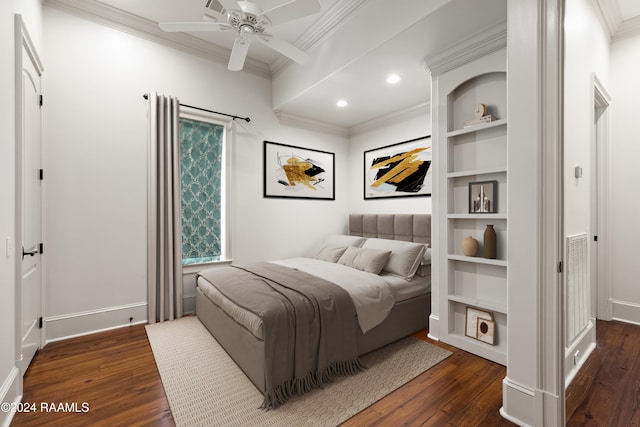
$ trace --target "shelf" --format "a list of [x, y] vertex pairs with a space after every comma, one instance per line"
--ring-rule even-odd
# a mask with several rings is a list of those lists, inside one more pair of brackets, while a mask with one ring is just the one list
[[507, 220], [507, 214], [498, 213], [494, 214], [486, 213], [471, 214], [467, 213], [451, 213], [446, 215], [448, 219], [466, 219], [489, 220]]
[[[434, 240], [434, 249], [445, 255], [436, 260], [437, 266], [434, 270], [434, 283], [438, 284], [438, 319], [432, 321], [442, 341], [498, 363], [505, 364], [508, 347], [508, 293], [510, 288], [508, 255], [509, 201], [510, 179], [508, 149], [506, 50], [501, 50], [482, 60], [466, 63], [454, 72], [433, 77], [437, 91], [432, 98], [435, 102], [432, 109], [436, 117], [434, 146], [440, 147], [434, 172], [437, 176], [438, 198], [434, 199], [434, 212], [438, 212], [438, 238]], [[494, 345], [466, 336], [467, 320], [467, 307], [473, 307], [493, 313], [495, 328]], [[488, 194], [494, 213], [469, 213], [470, 191], [474, 199], [478, 190], [470, 185], [493, 181], [497, 184]], [[501, 119], [462, 128], [465, 120], [473, 115], [474, 108], [480, 102], [486, 104], [488, 113]], [[497, 259], [483, 258], [485, 225], [493, 224], [496, 234]], [[460, 243], [469, 235], [478, 241], [477, 257], [464, 256]]]
[[470, 170], [454, 172], [450, 172], [447, 174], [447, 178], [474, 177], [473, 176], [493, 174], [502, 173], [507, 173], [506, 167], [492, 167], [494, 168], [489, 168]]
[[491, 122], [487, 123], [483, 123], [452, 131], [446, 133], [447, 137], [452, 137], [472, 133], [496, 127], [503, 126], [507, 125], [507, 119], [501, 119]]
[[[458, 332], [450, 332], [447, 338], [447, 343], [487, 359], [491, 360], [504, 366], [506, 366], [507, 362], [506, 353], [507, 349], [506, 344], [506, 338], [503, 338], [495, 347], [466, 336], [462, 333]], [[501, 339], [499, 335], [498, 339]]]
[[507, 314], [507, 307], [505, 304], [501, 304], [494, 301], [491, 301], [451, 294], [447, 296], [448, 300], [453, 301], [464, 304], [464, 305], [471, 306], [489, 311], [497, 312]]
[[449, 260], [466, 262], [478, 264], [490, 265], [504, 267], [508, 267], [508, 262], [505, 260], [495, 259], [491, 259], [480, 257], [471, 257], [462, 255], [451, 254], [447, 255]]

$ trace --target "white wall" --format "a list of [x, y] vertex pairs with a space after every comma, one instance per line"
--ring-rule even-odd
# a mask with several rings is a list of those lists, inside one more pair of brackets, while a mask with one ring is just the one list
[[[565, 25], [564, 130], [564, 219], [563, 244], [567, 236], [586, 233], [591, 256], [585, 254], [589, 264], [595, 263], [597, 247], [592, 236], [599, 232], [593, 226], [596, 218], [592, 216], [592, 206], [597, 200], [595, 189], [597, 172], [594, 167], [596, 160], [594, 145], [595, 138], [594, 115], [594, 82], [595, 78], [607, 89], [609, 81], [609, 31], [600, 20], [591, 0], [577, 0], [566, 3]], [[584, 305], [577, 292], [570, 292], [568, 287], [564, 295], [567, 309], [563, 310], [567, 333], [565, 338], [566, 356], [564, 372], [567, 386], [595, 347], [595, 323], [590, 320], [596, 317], [596, 301]], [[606, 286], [605, 282], [598, 284], [596, 276], [589, 276], [592, 286]], [[582, 177], [576, 178], [575, 167], [582, 168]], [[581, 319], [580, 323], [573, 324], [575, 319]], [[563, 256], [566, 264], [571, 260]], [[593, 264], [591, 272], [597, 272]], [[602, 242], [609, 236], [603, 235]], [[569, 278], [565, 275], [565, 284]], [[605, 200], [602, 194], [600, 200]]]
[[[227, 71], [226, 66], [152, 42], [47, 6], [44, 18], [47, 73], [46, 78], [45, 110], [47, 202], [47, 285], [45, 322], [49, 339], [127, 323], [130, 316], [136, 321], [146, 320], [147, 103], [141, 95], [153, 91], [176, 96], [185, 104], [251, 117], [251, 124], [238, 124], [235, 132], [232, 186], [232, 250], [234, 259], [242, 261], [271, 259], [299, 254], [324, 235], [346, 231], [348, 205], [346, 179], [347, 139], [279, 125], [271, 109], [271, 85], [269, 80], [248, 73]], [[262, 145], [265, 140], [334, 152], [336, 156], [336, 201], [264, 199], [262, 193]]]
[[[432, 210], [431, 197], [405, 197], [386, 199], [364, 199], [364, 152], [373, 149], [425, 136], [431, 135], [431, 118], [430, 109], [428, 105], [410, 113], [406, 119], [401, 115], [390, 122], [378, 127], [373, 122], [370, 130], [360, 132], [350, 138], [347, 182], [349, 183], [349, 213], [374, 213], [378, 214], [399, 213], [431, 214]], [[426, 101], [429, 94], [425, 94]]]
[[[42, 20], [41, 5], [38, 0], [3, 0], [0, 4], [0, 55], [3, 59], [0, 63], [0, 97], [3, 101], [0, 105], [0, 326], [0, 402], [17, 400], [21, 391], [21, 377], [15, 365], [17, 355], [15, 331], [16, 327], [15, 310], [15, 247], [11, 254], [6, 251], [6, 238], [15, 241], [15, 218], [14, 214], [15, 204], [15, 128], [14, 124], [15, 116], [14, 102], [15, 98], [14, 41], [14, 14], [20, 12], [37, 50], [42, 54]], [[0, 425], [8, 425], [11, 414], [0, 411]]]
[[[591, 150], [593, 126], [593, 73], [607, 88], [609, 80], [609, 42], [608, 37], [593, 8], [591, 0], [567, 1], [565, 24], [565, 61], [564, 130], [565, 134], [564, 143], [564, 202], [564, 235], [570, 235], [587, 232], [590, 230], [591, 178], [593, 171], [591, 167]], [[574, 166], [581, 166], [583, 170], [583, 178], [575, 179]]]
[[613, 301], [613, 317], [640, 324], [640, 294], [638, 290], [637, 267], [638, 241], [640, 241], [640, 230], [637, 225], [640, 208], [640, 200], [638, 188], [638, 180], [635, 176], [640, 160], [640, 135], [638, 131], [638, 116], [640, 112], [640, 82], [638, 78], [638, 70], [640, 66], [640, 34], [636, 36], [615, 41], [611, 48], [611, 83], [610, 88], [612, 100], [611, 165], [611, 221], [612, 241], [611, 266], [612, 274], [611, 289]]

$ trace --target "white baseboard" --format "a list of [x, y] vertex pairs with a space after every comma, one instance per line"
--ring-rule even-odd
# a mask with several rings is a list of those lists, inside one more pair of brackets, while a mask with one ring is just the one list
[[429, 332], [427, 336], [431, 339], [438, 341], [439, 341], [439, 316], [438, 316], [431, 314], [429, 317]]
[[589, 321], [587, 326], [571, 344], [565, 351], [564, 371], [565, 379], [565, 388], [569, 386], [575, 377], [596, 347], [596, 332], [595, 319]]
[[183, 311], [185, 315], [188, 314], [195, 314], [196, 306], [196, 296], [194, 295], [185, 295], [183, 298]]
[[508, 420], [520, 426], [530, 426], [534, 425], [536, 402], [535, 391], [529, 388], [516, 383], [507, 377], [503, 379], [503, 405], [499, 413]]
[[[141, 302], [125, 305], [105, 308], [77, 313], [48, 317], [44, 319], [45, 343], [53, 342], [104, 331], [128, 326], [147, 323], [147, 302]], [[187, 295], [183, 297], [184, 311], [185, 314], [194, 314], [196, 295]], [[129, 318], [133, 318], [130, 322]]]
[[[22, 378], [19, 369], [14, 366], [7, 377], [3, 382], [0, 388], [0, 402], [3, 402], [16, 404], [20, 402], [22, 398], [21, 391], [21, 382]], [[14, 416], [14, 412], [6, 411], [0, 411], [0, 427], [9, 427]]]
[[616, 320], [633, 324], [640, 325], [640, 304], [629, 302], [616, 300], [612, 300], [612, 307], [613, 309], [612, 320]]
[[[89, 334], [131, 325], [136, 324], [147, 323], [147, 302], [137, 303], [94, 310], [77, 313], [48, 317], [44, 319], [44, 323], [46, 338], [45, 343], [47, 343]], [[133, 318], [130, 322], [129, 318]]]

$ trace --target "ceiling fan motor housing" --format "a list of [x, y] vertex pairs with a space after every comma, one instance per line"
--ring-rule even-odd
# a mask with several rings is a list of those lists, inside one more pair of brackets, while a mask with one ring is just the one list
[[252, 4], [246, 5], [247, 2], [242, 2], [242, 10], [227, 10], [227, 21], [232, 27], [244, 32], [261, 33], [265, 32], [270, 27], [271, 23], [267, 17], [259, 14], [263, 13]]

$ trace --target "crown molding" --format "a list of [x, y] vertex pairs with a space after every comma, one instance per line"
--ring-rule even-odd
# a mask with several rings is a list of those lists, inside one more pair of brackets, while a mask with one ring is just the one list
[[352, 137], [388, 126], [420, 116], [428, 117], [430, 113], [431, 102], [427, 102], [398, 111], [383, 115], [359, 124], [349, 128], [349, 137]]
[[617, 1], [607, 0], [592, 0], [595, 9], [606, 26], [609, 32], [609, 36], [612, 37], [615, 35], [623, 21], [622, 20], [621, 13]]
[[[301, 34], [293, 44], [297, 47], [307, 52], [320, 44], [329, 37], [359, 10], [365, 4], [367, 0], [337, 0], [306, 31]], [[275, 75], [293, 61], [283, 56], [281, 56], [272, 64], [271, 69], [272, 74]]]
[[612, 40], [615, 42], [624, 39], [640, 35], [640, 16], [623, 21], [613, 36]]
[[430, 112], [431, 103], [423, 103], [418, 105], [410, 107], [374, 118], [348, 128], [331, 124], [317, 120], [292, 114], [277, 110], [274, 113], [279, 120], [280, 124], [292, 126], [314, 131], [328, 133], [344, 137], [352, 137], [406, 120], [421, 116], [428, 116]]
[[463, 39], [459, 42], [449, 46], [425, 57], [424, 60], [425, 65], [434, 77], [435, 76], [456, 68], [462, 65], [506, 47], [507, 39], [507, 25], [505, 21], [475, 33]]
[[343, 137], [348, 137], [349, 133], [348, 129], [344, 127], [326, 123], [321, 121], [308, 118], [276, 110], [274, 112], [280, 123], [280, 124], [292, 126], [319, 132], [327, 133]]
[[[133, 35], [183, 51], [226, 65], [230, 56], [230, 50], [184, 33], [168, 33], [160, 30], [157, 23], [123, 11], [94, 0], [45, 0], [43, 4], [92, 21]], [[243, 70], [271, 80], [271, 72], [269, 64], [247, 57]]]

